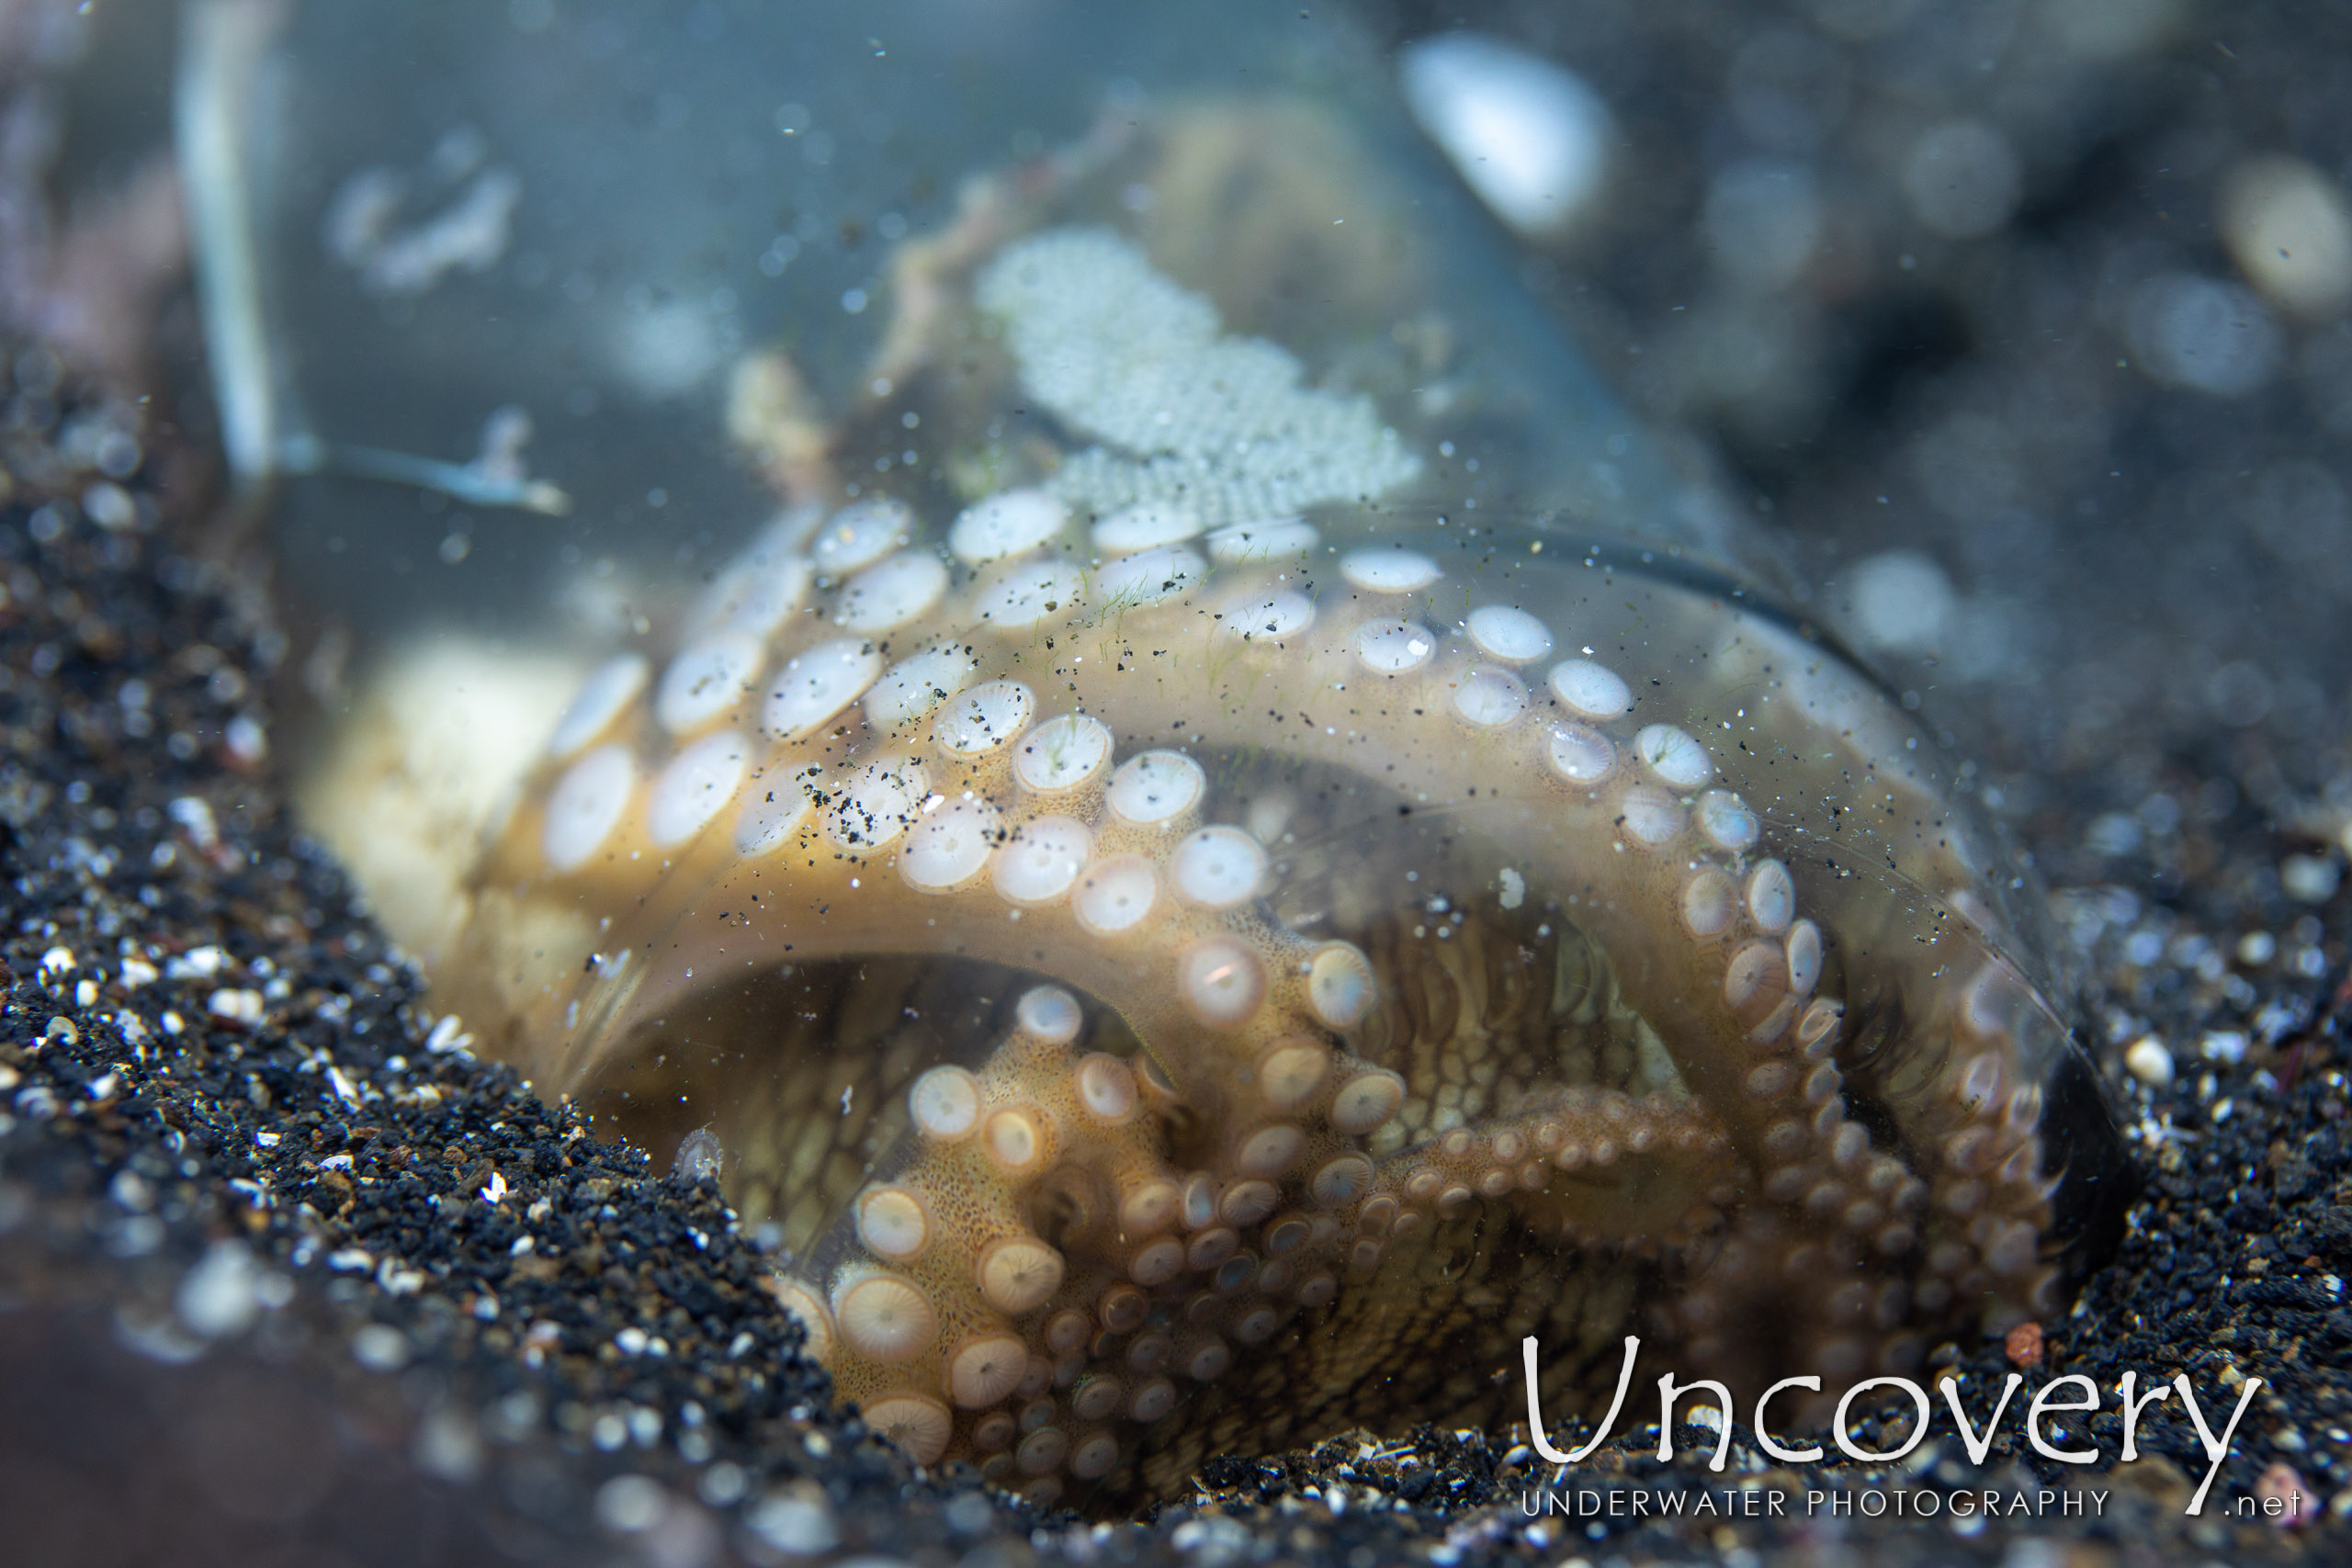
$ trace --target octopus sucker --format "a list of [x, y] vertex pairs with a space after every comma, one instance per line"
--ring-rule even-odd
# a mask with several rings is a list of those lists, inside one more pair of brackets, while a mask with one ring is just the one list
[[[922, 425], [960, 480], [857, 489], [801, 465], [785, 508], [659, 635], [591, 662], [467, 873], [462, 928], [435, 962], [435, 985], [485, 1043], [657, 1148], [707, 1127], [736, 1206], [779, 1239], [773, 1291], [847, 1399], [919, 1463], [961, 1462], [1040, 1498], [1110, 1512], [1173, 1495], [1209, 1455], [1269, 1450], [1347, 1428], [1511, 1420], [1520, 1339], [1538, 1336], [1552, 1409], [1604, 1398], [1626, 1332], [1662, 1365], [1753, 1394], [1785, 1375], [1821, 1375], [1826, 1399], [1960, 1333], [1996, 1332], [2053, 1309], [2073, 1247], [2113, 1208], [2115, 1140], [2003, 863], [1899, 702], [1743, 581], [1678, 554], [1608, 545], [1552, 513], [1445, 502], [1399, 404], [1244, 336], [1068, 191], [1013, 181], [978, 190], [956, 232], [909, 245], [921, 287], [886, 338], [892, 374], [829, 449]], [[1069, 178], [1128, 178], [1159, 131]], [[1406, 288], [1410, 267], [1351, 287]]]

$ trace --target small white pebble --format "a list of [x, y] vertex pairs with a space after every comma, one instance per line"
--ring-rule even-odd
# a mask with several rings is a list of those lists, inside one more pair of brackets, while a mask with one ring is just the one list
[[615, 1533], [636, 1534], [651, 1529], [661, 1520], [668, 1506], [668, 1495], [659, 1483], [641, 1475], [618, 1475], [604, 1483], [597, 1494], [594, 1509], [599, 1523]]
[[264, 1015], [264, 1001], [259, 991], [244, 988], [223, 988], [212, 992], [208, 1000], [208, 1010], [216, 1016], [232, 1022], [252, 1027], [259, 1024]]
[[2230, 170], [2222, 183], [2217, 229], [2244, 274], [2270, 301], [2307, 320], [2322, 321], [2342, 310], [2352, 299], [2352, 213], [2342, 185], [2316, 166], [2299, 159], [2271, 154], [2249, 159]]
[[2280, 884], [2288, 897], [2302, 903], [2321, 904], [2332, 897], [2340, 883], [2342, 868], [2331, 856], [2295, 853], [2285, 856], [2280, 866]]
[[228, 963], [228, 954], [217, 946], [207, 945], [193, 949], [184, 954], [166, 958], [164, 974], [171, 979], [208, 978], [220, 972]]
[[2126, 1051], [2124, 1060], [2127, 1069], [2137, 1078], [2152, 1087], [2162, 1088], [2168, 1086], [2174, 1078], [2174, 1060], [2171, 1053], [2155, 1035], [2146, 1035], [2133, 1043]]
[[1613, 141], [1611, 118], [1602, 98], [1579, 78], [1551, 60], [1485, 35], [1459, 30], [1416, 41], [1401, 52], [1398, 69], [1405, 99], [1415, 120], [1453, 164], [1463, 178], [1497, 216], [1524, 236], [1552, 238], [1572, 226], [1600, 197]]
[[355, 1359], [371, 1371], [388, 1372], [399, 1370], [409, 1359], [410, 1348], [406, 1337], [396, 1328], [381, 1324], [369, 1324], [353, 1337], [352, 1350]]
[[2234, 1031], [2212, 1031], [2205, 1035], [2200, 1044], [2201, 1053], [2207, 1060], [2233, 1066], [2242, 1063], [2246, 1055], [2249, 1041], [2245, 1033]]
[[215, 1242], [201, 1259], [183, 1278], [175, 1297], [179, 1319], [193, 1332], [206, 1338], [221, 1338], [240, 1332], [252, 1323], [261, 1308], [256, 1291], [260, 1273], [246, 1245], [233, 1239]]
[[839, 1533], [832, 1509], [821, 1492], [813, 1485], [803, 1484], [766, 1495], [746, 1512], [746, 1525], [754, 1535], [779, 1552], [802, 1557], [820, 1555], [838, 1544]]

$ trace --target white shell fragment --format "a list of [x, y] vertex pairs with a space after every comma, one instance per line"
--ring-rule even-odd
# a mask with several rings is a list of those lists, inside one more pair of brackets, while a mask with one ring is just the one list
[[2267, 153], [2233, 166], [2222, 183], [2218, 218], [2221, 235], [2245, 276], [2273, 303], [2311, 321], [2327, 319], [2352, 305], [2352, 204], [2341, 180], [2300, 159]]
[[1575, 74], [1549, 61], [1476, 32], [1453, 32], [1413, 43], [1400, 52], [1399, 71], [1405, 100], [1415, 120], [1445, 154], [1480, 199], [1510, 227], [1530, 237], [1548, 238], [1566, 231], [1596, 202], [1605, 182], [1609, 148], [1614, 138], [1610, 113], [1601, 99]]

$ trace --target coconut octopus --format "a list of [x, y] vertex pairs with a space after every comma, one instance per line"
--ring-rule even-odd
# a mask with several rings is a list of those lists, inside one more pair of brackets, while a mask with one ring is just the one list
[[[1478, 506], [1476, 459], [1411, 436], [1444, 416], [1310, 383], [1287, 347], [1230, 333], [1216, 306], [1031, 172], [973, 201], [955, 232], [906, 246], [873, 393], [841, 431], [775, 434], [798, 500], [710, 583], [668, 642], [620, 650], [586, 677], [469, 875], [466, 925], [434, 977], [490, 1047], [657, 1145], [716, 1142], [729, 1195], [782, 1238], [775, 1290], [847, 1399], [922, 1464], [957, 1460], [1034, 1495], [1110, 1510], [1172, 1493], [1210, 1454], [1272, 1450], [1349, 1427], [1513, 1420], [1521, 1337], [1540, 1338], [1550, 1409], [1608, 1391], [1628, 1332], [1662, 1365], [1752, 1394], [1792, 1371], [1844, 1386], [1915, 1367], [1940, 1339], [2052, 1312], [2069, 1248], [2112, 1204], [2120, 1157], [2095, 1085], [2033, 953], [2018, 873], [1939, 773], [1941, 751], [1820, 633], [1685, 550], [1614, 544], [1577, 514]], [[896, 445], [921, 423], [927, 444], [969, 457], [944, 481], [892, 483], [823, 456]], [[797, 406], [788, 367], [773, 359], [739, 378], [738, 434]]]

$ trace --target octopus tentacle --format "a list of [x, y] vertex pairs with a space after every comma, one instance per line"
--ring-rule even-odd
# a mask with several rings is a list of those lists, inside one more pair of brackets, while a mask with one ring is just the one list
[[[2017, 1210], [2039, 1201], [2037, 1159], [1989, 1057], [1959, 1066], [1930, 1119], [1944, 1160], [1930, 1188], [1847, 1113], [1835, 964], [1784, 863], [1758, 854], [1759, 822], [1689, 732], [1569, 705], [1625, 704], [1589, 660], [1552, 673], [1554, 717], [1500, 657], [1535, 645], [1526, 626], [1445, 637], [1397, 670], [1394, 581], [1430, 579], [1392, 551], [1267, 640], [1228, 630], [1219, 604], [1272, 604], [1294, 574], [1247, 570], [1221, 600], [1179, 593], [1082, 621], [1086, 588], [1017, 640], [976, 625], [1001, 582], [971, 580], [956, 694], [848, 743], [841, 711], [879, 682], [879, 649], [811, 632], [766, 692], [698, 644], [674, 660], [631, 740], [600, 675], [582, 705], [612, 711], [513, 820], [481, 894], [490, 927], [529, 931], [534, 886], [619, 911], [648, 858], [702, 891], [689, 911], [641, 906], [599, 931], [587, 1027], [552, 986], [537, 1011], [565, 1006], [574, 1072], [733, 961], [812, 964], [884, 952], [980, 960], [1056, 978], [1020, 996], [1010, 1033], [980, 1061], [933, 1066], [902, 1087], [906, 1136], [876, 1140], [868, 1179], [804, 1246], [781, 1294], [811, 1325], [843, 1388], [922, 1459], [961, 1451], [1017, 1477], [1102, 1481], [1140, 1452], [1104, 1420], [1185, 1422], [1177, 1394], [1346, 1292], [1476, 1201], [1554, 1247], [1677, 1259], [1692, 1282], [1669, 1319], [1702, 1349], [1742, 1294], [1816, 1292], [1831, 1359], [1849, 1361], [1856, 1289], [1886, 1318], [1877, 1278], [1924, 1242], [1936, 1292], [1978, 1293], [2018, 1264]], [[1282, 858], [1236, 817], [1298, 810], [1243, 798], [1261, 714], [1299, 714], [1285, 771], [1411, 824], [1436, 875], [1497, 867], [1607, 931], [1605, 963], [1523, 913], [1416, 922], [1342, 865], [1285, 890]], [[909, 542], [905, 519], [865, 513], [817, 541], [869, 574]], [[1590, 1031], [1634, 1017], [1606, 1088], [1555, 1026], [1564, 989]], [[1835, 1284], [1756, 1277], [1750, 1255], [1798, 1247], [1836, 1258]], [[1081, 1048], [1086, 1005], [1119, 1019], [1132, 1055]], [[1763, 1201], [1724, 1240], [1723, 1214], [1752, 1190]], [[717, 905], [727, 940], [682, 934]], [[650, 741], [672, 749], [658, 767], [631, 761]], [[1981, 1175], [2007, 1168], [2005, 1210]], [[623, 953], [698, 953], [655, 967]]]
[[1476, 1132], [1461, 1128], [1381, 1162], [1375, 1199], [1394, 1192], [1390, 1210], [1365, 1217], [1388, 1234], [1406, 1238], [1476, 1199], [1511, 1200], [1523, 1222], [1566, 1243], [1607, 1243], [1636, 1251], [1687, 1247], [1707, 1233], [1737, 1195], [1739, 1169], [1721, 1129], [1694, 1107], [1675, 1105], [1657, 1096], [1637, 1103], [1616, 1090], [1595, 1095], [1570, 1089], [1517, 1115], [1483, 1122]]
[[[437, 981], [499, 1047], [657, 1140], [707, 1121], [729, 1152], [736, 1201], [780, 1228], [778, 1294], [847, 1395], [921, 1461], [960, 1459], [1039, 1495], [1119, 1500], [1168, 1493], [1207, 1451], [1270, 1447], [1355, 1423], [1501, 1417], [1492, 1372], [1530, 1332], [1558, 1347], [1545, 1392], [1572, 1397], [1613, 1373], [1615, 1344], [1636, 1324], [1684, 1368], [1757, 1388], [1794, 1365], [1836, 1382], [1913, 1363], [1928, 1337], [2048, 1308], [2054, 1220], [2041, 1087], [2067, 1055], [2064, 1028], [2017, 964], [1989, 855], [1924, 763], [1899, 708], [1799, 632], [1713, 583], [1542, 547], [1559, 536], [1432, 525], [1409, 537], [1365, 509], [1234, 522], [1161, 500], [1087, 513], [1053, 482], [1151, 485], [1186, 468], [1094, 450], [1041, 486], [1001, 489], [945, 521], [887, 496], [789, 511], [705, 593], [666, 664], [627, 653], [591, 674], [475, 871], [469, 942]], [[1279, 366], [1259, 396], [1290, 441], [1324, 421], [1391, 476], [1411, 470], [1362, 404], [1300, 389]], [[1216, 339], [1176, 300], [1203, 384], [1271, 362]], [[1065, 247], [1137, 269], [1099, 233]], [[1124, 404], [1105, 427], [1154, 428]]]

